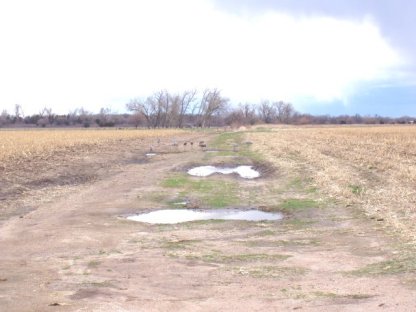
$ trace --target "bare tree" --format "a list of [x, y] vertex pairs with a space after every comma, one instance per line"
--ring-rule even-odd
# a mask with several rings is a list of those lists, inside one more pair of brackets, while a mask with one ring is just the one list
[[83, 124], [84, 127], [89, 127], [91, 123], [92, 115], [93, 114], [89, 112], [82, 107], [81, 108], [77, 108], [73, 111], [70, 111], [68, 116], [69, 122], [71, 122], [73, 125], [78, 124]]
[[172, 126], [173, 122], [173, 117], [175, 113], [172, 109], [172, 103], [174, 99], [166, 90], [162, 90], [155, 93], [151, 96], [144, 100], [136, 98], [131, 100], [126, 106], [128, 110], [140, 115], [144, 116], [148, 127], [156, 128], [159, 127], [168, 127]]
[[138, 99], [138, 98], [130, 100], [130, 102], [126, 104], [127, 109], [130, 111], [143, 116], [146, 121], [147, 127], [151, 128], [152, 127], [157, 127], [158, 121], [160, 118], [160, 112], [158, 109], [157, 100], [155, 100], [155, 96], [149, 97], [145, 100]]
[[0, 115], [0, 126], [2, 126], [7, 125], [10, 121], [10, 116], [7, 110], [3, 110], [1, 114]]
[[14, 110], [15, 112], [13, 121], [16, 122], [17, 122], [23, 119], [24, 115], [22, 107], [20, 104], [15, 104]]
[[128, 123], [133, 124], [136, 129], [142, 124], [145, 122], [143, 115], [138, 113], [133, 113], [133, 114], [129, 116]]
[[113, 119], [111, 108], [101, 108], [99, 114], [97, 119], [96, 117], [96, 123], [101, 127], [110, 127], [114, 126], [115, 123]]
[[240, 103], [239, 108], [242, 113], [244, 119], [244, 123], [252, 125], [256, 123], [258, 119], [257, 117], [255, 105], [247, 103], [243, 104], [241, 104]]
[[203, 93], [200, 104], [198, 108], [199, 124], [202, 127], [210, 126], [211, 118], [216, 114], [218, 114], [226, 109], [229, 100], [221, 96], [221, 92], [217, 89], [206, 89]]
[[[129, 103], [126, 104], [126, 108], [134, 114], [139, 116], [143, 116], [145, 118], [147, 126], [150, 127], [150, 113], [148, 113], [147, 105], [146, 105], [145, 101], [141, 100], [142, 99], [134, 98], [136, 99], [131, 99]], [[139, 119], [139, 118], [140, 117], [136, 118]]]
[[162, 127], [166, 128], [170, 126], [172, 114], [171, 107], [171, 101], [172, 97], [166, 90], [162, 90], [154, 94], [157, 104], [157, 110], [158, 114], [157, 127]]
[[189, 111], [190, 110], [192, 105], [196, 99], [197, 92], [194, 88], [193, 90], [183, 91], [182, 95], [178, 96], [179, 104], [178, 123], [178, 127], [182, 128], [184, 124], [184, 120], [185, 116]]
[[276, 116], [276, 111], [274, 106], [268, 101], [262, 101], [259, 106], [258, 108], [258, 112], [261, 119], [264, 123], [271, 123], [275, 120]]
[[53, 124], [55, 117], [55, 116], [52, 111], [52, 108], [50, 108], [44, 107], [39, 113], [39, 117], [38, 125], [40, 125], [44, 127], [49, 124]]
[[277, 120], [281, 123], [285, 123], [285, 124], [289, 123], [291, 119], [295, 112], [294, 108], [293, 108], [292, 104], [283, 102], [284, 101], [281, 101], [273, 103], [273, 105], [275, 109]]

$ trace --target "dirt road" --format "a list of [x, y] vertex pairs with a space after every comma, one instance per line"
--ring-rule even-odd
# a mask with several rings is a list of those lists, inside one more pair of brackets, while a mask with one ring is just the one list
[[[276, 168], [265, 177], [250, 181], [232, 176], [216, 176], [205, 178], [185, 178], [184, 170], [194, 164], [240, 162], [255, 163], [248, 155], [216, 152], [210, 153], [189, 147], [153, 156], [146, 161], [121, 162], [116, 169], [101, 175], [93, 182], [71, 186], [70, 191], [35, 206], [28, 214], [12, 216], [0, 226], [0, 311], [268, 311], [416, 311], [416, 274], [393, 269], [399, 264], [394, 260], [402, 247], [394, 237], [387, 236], [377, 220], [367, 220], [356, 207], [346, 207], [340, 203], [323, 200], [319, 192], [310, 190], [304, 181], [297, 182]], [[214, 189], [202, 190], [199, 180], [214, 181], [219, 185], [231, 185], [234, 198], [229, 199], [239, 207], [260, 207], [265, 210], [279, 209], [285, 213], [285, 220], [273, 222], [202, 221], [171, 225], [152, 225], [125, 220], [124, 215], [168, 207], [175, 200], [185, 197], [197, 207], [208, 207], [205, 192], [218, 192]], [[146, 151], [134, 151], [142, 156]], [[177, 184], [168, 184], [172, 181], [183, 181]]]

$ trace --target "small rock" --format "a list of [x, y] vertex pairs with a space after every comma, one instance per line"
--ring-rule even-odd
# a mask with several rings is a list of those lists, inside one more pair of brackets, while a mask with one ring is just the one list
[[56, 302], [54, 303], [49, 304], [49, 306], [58, 306], [62, 305], [60, 304]]
[[7, 278], [0, 278], [0, 282], [6, 282], [7, 280]]
[[381, 303], [377, 306], [382, 307], [386, 304], [382, 303]]
[[384, 221], [384, 218], [377, 218], [376, 222], [377, 221]]

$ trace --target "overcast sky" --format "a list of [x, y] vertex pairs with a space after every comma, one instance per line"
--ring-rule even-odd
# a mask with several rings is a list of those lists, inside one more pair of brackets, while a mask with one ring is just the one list
[[177, 92], [192, 88], [218, 88], [233, 102], [258, 102], [264, 99], [291, 101], [300, 112], [326, 114], [376, 114], [392, 116], [416, 115], [416, 37], [411, 33], [416, 27], [416, 19], [412, 15], [416, 10], [416, 1], [404, 0], [211, 0], [65, 0], [0, 0], [0, 109], [11, 110], [16, 103], [22, 105], [26, 114], [36, 113], [43, 107], [52, 107], [55, 113], [65, 113], [81, 106], [91, 111], [97, 111], [103, 106], [122, 113], [129, 98], [144, 97], [160, 89]]

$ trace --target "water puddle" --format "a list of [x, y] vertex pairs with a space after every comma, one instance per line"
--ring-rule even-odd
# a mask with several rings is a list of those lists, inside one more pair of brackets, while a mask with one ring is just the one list
[[207, 220], [233, 220], [256, 221], [273, 221], [282, 219], [283, 215], [280, 213], [271, 213], [258, 210], [248, 210], [228, 209], [206, 210], [171, 209], [164, 210], [159, 210], [137, 215], [127, 217], [127, 219], [135, 221], [153, 224], [174, 224], [192, 221]]
[[155, 153], [146, 153], [146, 157], [152, 157], [158, 155]]
[[252, 179], [256, 178], [260, 176], [260, 173], [252, 168], [252, 166], [240, 166], [232, 168], [228, 167], [203, 166], [199, 166], [201, 167], [196, 167], [189, 170], [188, 169], [188, 174], [189, 174], [193, 176], [205, 177], [215, 173], [228, 174], [237, 173], [241, 177], [247, 179]]

